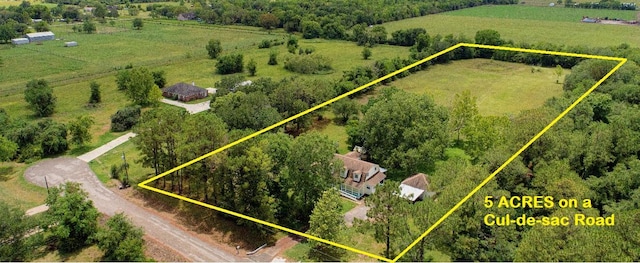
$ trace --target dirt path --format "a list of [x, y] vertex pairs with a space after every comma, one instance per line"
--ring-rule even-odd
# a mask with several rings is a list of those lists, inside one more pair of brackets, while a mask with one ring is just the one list
[[68, 181], [81, 183], [84, 190], [88, 193], [96, 208], [104, 214], [111, 216], [119, 212], [123, 212], [137, 225], [144, 229], [145, 234], [177, 252], [190, 261], [224, 262], [249, 261], [249, 258], [241, 258], [209, 244], [174, 226], [165, 220], [127, 201], [104, 186], [89, 167], [87, 163], [77, 158], [69, 157], [43, 160], [25, 170], [25, 178], [34, 184], [45, 187], [47, 183], [49, 187], [58, 185]]

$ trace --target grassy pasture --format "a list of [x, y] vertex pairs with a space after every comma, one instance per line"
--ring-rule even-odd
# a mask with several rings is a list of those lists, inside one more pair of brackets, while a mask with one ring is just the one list
[[[636, 47], [640, 41], [640, 26], [622, 25], [593, 24], [583, 23], [578, 21], [572, 22], [563, 21], [533, 20], [509, 18], [481, 17], [456, 15], [455, 11], [392, 22], [383, 24], [389, 33], [400, 29], [417, 28], [425, 28], [429, 34], [434, 35], [438, 34], [445, 35], [451, 34], [456, 35], [464, 35], [472, 39], [477, 31], [487, 29], [493, 29], [498, 31], [503, 39], [529, 43], [545, 42], [568, 45], [580, 45], [598, 47], [613, 46], [625, 43]], [[510, 8], [515, 12], [521, 8], [528, 8], [521, 6], [505, 6], [504, 8]], [[562, 8], [558, 10], [566, 11], [570, 15], [574, 10]], [[461, 10], [461, 12], [474, 12], [474, 8]]]
[[0, 201], [4, 202], [13, 206], [17, 206], [25, 210], [35, 207], [44, 203], [47, 193], [46, 189], [27, 182], [23, 175], [24, 172], [28, 166], [27, 164], [19, 163], [14, 163], [0, 162]]
[[[73, 33], [71, 29], [72, 25], [62, 24], [57, 24], [52, 29], [57, 38], [66, 41], [77, 41], [79, 46], [71, 48], [63, 48], [63, 41], [46, 41], [39, 45], [28, 45], [20, 46], [3, 51], [4, 68], [11, 69], [0, 72], [0, 90], [18, 86], [31, 78], [45, 78], [52, 81], [63, 80], [71, 78], [112, 71], [116, 68], [120, 68], [130, 63], [134, 66], [146, 65], [151, 66], [165, 65], [181, 61], [188, 61], [206, 57], [205, 44], [211, 37], [221, 40], [224, 49], [228, 51], [250, 47], [264, 38], [275, 38], [275, 36], [268, 37], [250, 32], [217, 28], [211, 28], [176, 26], [169, 26], [158, 23], [146, 23], [143, 30], [131, 30], [131, 21], [120, 21], [113, 27], [98, 24], [98, 34]], [[30, 67], [24, 67], [24, 61], [30, 61]]]
[[[89, 162], [90, 167], [97, 175], [101, 182], [106, 183], [110, 181], [110, 170], [112, 165], [116, 165], [119, 166], [123, 164], [123, 160], [121, 158], [123, 152], [125, 155], [129, 166], [128, 170], [130, 181], [135, 183], [147, 179], [146, 175], [154, 172], [152, 168], [145, 168], [136, 162], [140, 157], [140, 152], [130, 140], [99, 157]], [[124, 172], [122, 174], [124, 177]]]
[[[535, 72], [531, 72], [532, 67], [527, 65], [484, 59], [454, 61], [444, 65], [436, 65], [425, 71], [421, 71], [404, 78], [395, 81], [390, 84], [411, 93], [422, 94], [427, 94], [434, 98], [435, 102], [446, 107], [451, 107], [455, 94], [468, 90], [477, 98], [477, 103], [480, 114], [485, 115], [516, 115], [519, 111], [540, 107], [548, 99], [562, 94], [562, 84], [556, 84], [556, 76], [553, 68], [536, 68]], [[568, 70], [564, 70], [564, 75], [568, 74]]]
[[[1, 50], [4, 61], [3, 69], [11, 69], [0, 71], [0, 92], [15, 89], [0, 96], [0, 106], [8, 111], [13, 118], [34, 119], [22, 94], [24, 83], [33, 78], [43, 78], [50, 81], [58, 101], [56, 111], [52, 118], [57, 121], [66, 122], [80, 115], [91, 115], [96, 122], [92, 129], [94, 143], [99, 141], [99, 137], [108, 133], [110, 122], [110, 115], [129, 103], [123, 93], [116, 91], [114, 67], [123, 67], [129, 63], [135, 66], [146, 65], [153, 70], [165, 70], [168, 85], [181, 81], [188, 82], [194, 81], [199, 86], [210, 87], [224, 76], [215, 73], [215, 60], [208, 59], [203, 45], [211, 38], [221, 39], [225, 54], [240, 52], [245, 56], [245, 63], [253, 58], [258, 63], [257, 76], [246, 78], [271, 77], [277, 80], [294, 74], [283, 69], [284, 58], [288, 55], [285, 45], [274, 47], [279, 53], [279, 65], [273, 66], [267, 65], [270, 49], [257, 49], [257, 44], [264, 39], [273, 39], [281, 36], [258, 30], [252, 31], [241, 28], [225, 29], [217, 27], [189, 26], [181, 26], [174, 23], [165, 24], [149, 23], [140, 32], [121, 28], [130, 24], [121, 21], [116, 27], [99, 26], [98, 32], [111, 29], [114, 33], [84, 34], [71, 32], [70, 25], [58, 25], [54, 31], [60, 39], [79, 41], [80, 46], [72, 48], [63, 48], [61, 41], [49, 41], [39, 45], [29, 45]], [[334, 72], [324, 75], [311, 75], [306, 77], [327, 80], [337, 79], [342, 75], [342, 71], [350, 69], [357, 65], [371, 64], [374, 60], [363, 60], [360, 56], [361, 48], [348, 41], [310, 40], [301, 39], [299, 43], [302, 48], [313, 47], [316, 53], [329, 57], [333, 62]], [[373, 48], [372, 59], [389, 58], [397, 56], [406, 57], [409, 49], [383, 45]], [[101, 84], [102, 100], [100, 107], [91, 109], [84, 106], [90, 95], [89, 82], [93, 80]], [[27, 60], [34, 61], [26, 68], [22, 62]], [[100, 72], [107, 72], [103, 74], [93, 75]]]
[[547, 21], [572, 22], [580, 22], [583, 16], [594, 17], [601, 17], [618, 18], [626, 20], [635, 20], [637, 11], [621, 10], [593, 9], [585, 9], [557, 7], [516, 6], [510, 5], [487, 5], [477, 7], [458, 10], [446, 13], [451, 16], [465, 16], [510, 19], [538, 20]]

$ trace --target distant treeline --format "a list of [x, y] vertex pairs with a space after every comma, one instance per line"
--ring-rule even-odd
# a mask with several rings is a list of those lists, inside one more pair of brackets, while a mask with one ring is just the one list
[[565, 7], [581, 8], [594, 9], [608, 9], [631, 10], [636, 10], [636, 3], [628, 2], [623, 2], [612, 0], [602, 0], [598, 2], [590, 2], [576, 3], [571, 0], [567, 0], [565, 3]]
[[302, 32], [304, 24], [315, 23], [324, 31], [336, 27], [346, 29], [358, 24], [372, 25], [448, 11], [488, 4], [516, 4], [518, 0], [454, 0], [440, 1], [430, 0], [426, 1], [400, 0], [391, 1], [385, 0], [356, 0], [352, 1], [334, 0], [315, 1], [311, 0], [287, 1], [251, 0], [217, 1], [208, 3], [204, 0], [197, 0], [192, 2], [197, 18], [209, 23], [222, 24], [240, 24], [252, 26], [263, 26], [273, 28], [283, 28], [289, 32]]

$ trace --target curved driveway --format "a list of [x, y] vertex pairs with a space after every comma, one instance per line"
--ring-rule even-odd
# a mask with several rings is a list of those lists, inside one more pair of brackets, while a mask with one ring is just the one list
[[110, 216], [120, 212], [125, 214], [137, 225], [143, 228], [146, 234], [178, 252], [191, 261], [221, 262], [250, 261], [246, 258], [241, 258], [214, 247], [172, 225], [168, 222], [137, 206], [117, 195], [102, 184], [90, 168], [87, 163], [77, 158], [69, 157], [62, 157], [41, 161], [25, 170], [25, 176], [27, 180], [45, 188], [45, 178], [49, 187], [58, 185], [67, 181], [78, 182], [88, 194], [94, 205], [99, 211]]

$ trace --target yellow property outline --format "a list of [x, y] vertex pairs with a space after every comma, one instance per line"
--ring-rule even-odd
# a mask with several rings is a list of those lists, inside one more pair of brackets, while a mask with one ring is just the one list
[[[506, 47], [464, 43], [460, 43], [455, 45], [402, 68], [350, 91], [283, 120], [256, 132], [178, 166], [138, 184], [139, 187], [182, 200], [257, 223], [300, 236], [328, 244], [383, 261], [394, 263], [404, 255], [438, 226], [449, 216], [493, 178], [534, 142], [546, 132], [579, 103], [583, 100], [616, 71], [626, 62], [627, 58], [622, 58], [582, 54], [549, 51]], [[169, 192], [149, 186], [148, 184], [158, 179], [241, 143], [321, 108], [389, 78], [458, 48], [460, 47], [481, 48], [508, 51], [543, 54], [615, 61], [620, 61], [617, 65], [554, 119], [498, 168], [470, 192], [406, 248], [393, 259], [390, 259], [345, 245], [311, 235], [272, 223], [208, 204]]]

